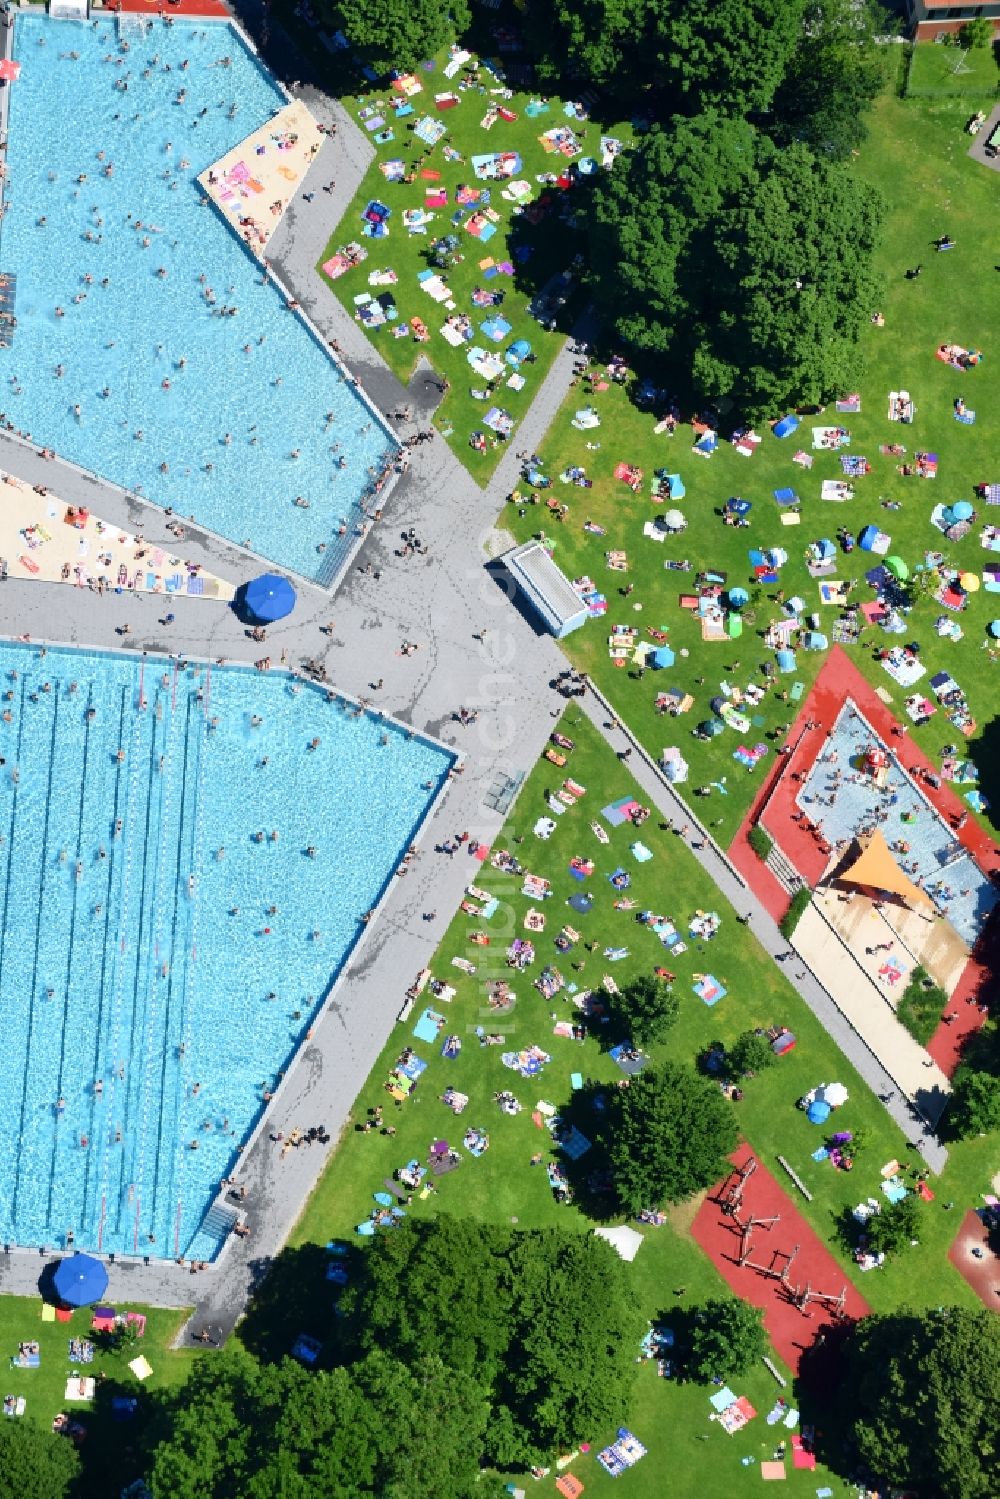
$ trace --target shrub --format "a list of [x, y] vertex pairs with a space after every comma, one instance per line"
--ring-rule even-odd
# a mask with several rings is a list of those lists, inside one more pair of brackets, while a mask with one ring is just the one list
[[898, 1004], [897, 1018], [921, 1045], [925, 1045], [933, 1035], [940, 1021], [943, 1009], [947, 1003], [947, 995], [919, 965], [914, 968], [909, 982]]
[[774, 844], [770, 836], [760, 824], [754, 824], [749, 831], [747, 839], [750, 848], [762, 862], [766, 861]]
[[779, 923], [779, 928], [783, 937], [787, 939], [791, 938], [803, 914], [810, 904], [812, 899], [812, 893], [808, 886], [800, 886], [792, 895], [788, 908]]

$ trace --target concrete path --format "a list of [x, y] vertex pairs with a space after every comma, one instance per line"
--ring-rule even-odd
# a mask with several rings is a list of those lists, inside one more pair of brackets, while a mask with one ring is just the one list
[[866, 1083], [886, 1105], [889, 1113], [908, 1135], [932, 1171], [941, 1172], [948, 1155], [916, 1108], [902, 1095], [901, 1090], [800, 955], [789, 947], [770, 915], [640, 745], [622, 727], [610, 727], [617, 722], [605, 701], [591, 689], [581, 701], [584, 711], [616, 753], [627, 756], [626, 765], [664, 820], [671, 820], [697, 860], [738, 914], [751, 916], [749, 928], [765, 952], [784, 969], [785, 976]]

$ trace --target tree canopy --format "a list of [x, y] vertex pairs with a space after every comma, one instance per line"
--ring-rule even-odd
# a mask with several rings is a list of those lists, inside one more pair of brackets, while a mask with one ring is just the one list
[[872, 1215], [864, 1225], [868, 1248], [875, 1253], [894, 1254], [905, 1248], [918, 1236], [921, 1212], [920, 1199], [911, 1193], [897, 1202], [884, 1205], [879, 1213]]
[[1000, 1129], [1000, 1079], [992, 1072], [964, 1064], [955, 1075], [944, 1123], [949, 1135], [955, 1138], [966, 1138]]
[[695, 1311], [686, 1362], [687, 1373], [693, 1378], [706, 1381], [712, 1378], [730, 1379], [743, 1374], [768, 1352], [768, 1339], [763, 1323], [763, 1312], [748, 1303], [733, 1299], [711, 1299]]
[[876, 193], [798, 143], [782, 150], [745, 122], [709, 113], [650, 134], [620, 169], [596, 181], [590, 208], [590, 247], [594, 296], [620, 337], [646, 353], [669, 354], [676, 373], [705, 398], [729, 398], [749, 421], [760, 421], [789, 404], [822, 403], [856, 384], [861, 370], [858, 337], [878, 299], [879, 283], [870, 265], [881, 221]]
[[79, 1458], [74, 1444], [61, 1435], [55, 1435], [27, 1419], [3, 1421], [0, 1425], [0, 1493], [11, 1495], [44, 1495], [46, 1499], [62, 1499], [79, 1472]]
[[529, 8], [527, 27], [539, 77], [554, 83], [563, 77], [570, 58], [577, 75], [612, 94], [625, 95], [659, 113], [666, 102], [670, 113], [695, 114], [704, 107], [717, 105], [740, 114], [768, 108], [796, 43], [805, 0], [557, 0], [550, 6]]
[[1000, 1491], [1000, 1453], [997, 1441], [996, 1409], [1000, 1398], [1000, 1321], [986, 1309], [943, 1308], [869, 1316], [854, 1325], [847, 1345], [848, 1369], [842, 1388], [850, 1392], [846, 1413], [862, 1456], [890, 1485], [913, 1486], [924, 1494], [946, 1495], [950, 1499], [988, 1499]]
[[342, 18], [343, 29], [353, 45], [380, 73], [394, 68], [411, 69], [433, 54], [469, 25], [470, 13], [466, 0], [451, 0], [450, 5], [442, 5], [433, 0], [339, 0], [338, 8]]
[[634, 1370], [632, 1347], [642, 1331], [629, 1296], [623, 1263], [609, 1246], [595, 1237], [548, 1229], [524, 1232], [443, 1217], [428, 1223], [410, 1223], [376, 1241], [369, 1252], [367, 1284], [358, 1292], [357, 1310], [363, 1348], [389, 1347], [409, 1366], [432, 1349], [464, 1379], [473, 1374], [491, 1398], [491, 1415], [484, 1447], [489, 1457], [500, 1466], [522, 1466], [546, 1457], [619, 1420]]
[[775, 1055], [767, 1036], [751, 1029], [742, 1032], [726, 1050], [728, 1064], [735, 1076], [741, 1077], [762, 1071], [771, 1066], [775, 1060]]
[[861, 144], [866, 134], [865, 113], [885, 83], [892, 48], [879, 47], [875, 39], [894, 30], [894, 22], [875, 0], [807, 0], [802, 27], [773, 100], [767, 131], [779, 143], [805, 142], [819, 154], [842, 160]]
[[617, 1092], [607, 1115], [604, 1133], [616, 1193], [623, 1208], [633, 1214], [667, 1202], [678, 1202], [717, 1180], [725, 1172], [727, 1156], [738, 1142], [734, 1112], [714, 1082], [678, 1065], [667, 1063], [656, 1069], [649, 1069], [632, 1079], [628, 1087]]
[[619, 1034], [629, 1037], [637, 1046], [647, 1046], [663, 1041], [678, 1018], [680, 1004], [670, 985], [652, 976], [638, 975], [623, 986], [617, 994], [607, 996], [607, 1007], [610, 1019]]
[[[196, 1362], [186, 1386], [160, 1395], [152, 1424], [149, 1484], [156, 1499], [274, 1499], [306, 1499], [318, 1494], [336, 1494], [347, 1499], [408, 1499], [412, 1493], [446, 1492], [465, 1499], [484, 1494], [478, 1473], [490, 1403], [475, 1374], [459, 1376], [431, 1354], [421, 1354], [410, 1366], [376, 1350], [349, 1368], [311, 1372], [288, 1360], [269, 1367], [242, 1353]], [[488, 1484], [484, 1492], [491, 1499], [502, 1490]]]

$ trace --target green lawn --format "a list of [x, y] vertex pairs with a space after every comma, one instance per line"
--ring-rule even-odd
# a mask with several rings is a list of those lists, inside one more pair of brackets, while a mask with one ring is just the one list
[[[48, 1429], [56, 1412], [65, 1412], [86, 1428], [86, 1437], [79, 1446], [83, 1470], [80, 1493], [108, 1495], [117, 1493], [122, 1485], [140, 1475], [141, 1467], [131, 1454], [143, 1421], [143, 1392], [175, 1384], [185, 1379], [195, 1354], [188, 1350], [174, 1350], [170, 1346], [188, 1313], [122, 1305], [117, 1311], [140, 1310], [147, 1316], [146, 1333], [133, 1349], [120, 1352], [103, 1350], [98, 1335], [90, 1333], [91, 1309], [77, 1310], [69, 1323], [41, 1322], [41, 1298], [0, 1297], [0, 1354], [6, 1367], [21, 1341], [39, 1342], [41, 1365], [36, 1369], [10, 1369], [5, 1373], [2, 1393], [25, 1397], [27, 1404], [24, 1418]], [[96, 1377], [99, 1381], [94, 1402], [65, 1402], [66, 1378], [72, 1374]], [[141, 1407], [130, 1423], [115, 1421], [111, 1413], [111, 1399], [119, 1394], [139, 1397]], [[71, 1364], [68, 1357], [69, 1338], [92, 1338], [95, 1344], [94, 1362], [88, 1365]], [[142, 1353], [153, 1367], [153, 1375], [141, 1385], [126, 1365]]]
[[[529, 1166], [534, 1151], [553, 1159], [548, 1136], [531, 1122], [537, 1101], [572, 1106], [571, 1072], [609, 1085], [620, 1076], [606, 1049], [621, 1037], [601, 1034], [582, 1043], [553, 1036], [553, 1021], [576, 1014], [564, 994], [547, 1003], [532, 985], [542, 966], [552, 961], [577, 985], [597, 986], [605, 972], [622, 982], [664, 960], [664, 950], [630, 912], [615, 910], [607, 875], [620, 864], [628, 868], [639, 910], [651, 905], [684, 927], [696, 908], [718, 910], [723, 919], [719, 937], [671, 960], [681, 998], [681, 1019], [658, 1054], [691, 1060], [714, 1040], [729, 1041], [748, 1026], [783, 1023], [795, 1030], [800, 1044], [767, 1072], [748, 1082], [737, 1114], [741, 1129], [766, 1164], [782, 1152], [814, 1192], [814, 1202], [795, 1201], [875, 1308], [975, 1301], [944, 1255], [959, 1214], [939, 1211], [943, 1194], [972, 1205], [988, 1187], [989, 1153], [976, 1147], [957, 1150], [923, 1220], [920, 1244], [878, 1273], [857, 1274], [836, 1240], [835, 1221], [841, 1210], [876, 1189], [882, 1162], [905, 1151], [905, 1139], [756, 942], [719, 900], [687, 848], [650, 818], [640, 835], [654, 859], [637, 865], [628, 848], [637, 835], [628, 825], [615, 830], [604, 848], [588, 826], [606, 802], [627, 795], [635, 784], [588, 722], [571, 710], [558, 727], [577, 743], [564, 772], [541, 760], [495, 847], [511, 849], [525, 868], [552, 881], [554, 894], [542, 904], [548, 925], [535, 939], [537, 960], [525, 974], [508, 970], [503, 957], [530, 904], [520, 893], [520, 881], [469, 860], [470, 879], [502, 902], [489, 923], [457, 914], [436, 954], [431, 971], [458, 990], [450, 1005], [423, 996], [409, 1021], [397, 1027], [358, 1101], [355, 1120], [380, 1103], [396, 1136], [351, 1129], [293, 1233], [286, 1286], [302, 1285], [293, 1313], [282, 1289], [268, 1298], [269, 1336], [249, 1318], [247, 1341], [276, 1355], [306, 1325], [336, 1340], [330, 1303], [314, 1294], [321, 1258], [312, 1247], [340, 1235], [359, 1246], [354, 1226], [367, 1216], [386, 1176], [413, 1156], [425, 1161], [430, 1143], [441, 1134], [459, 1147], [466, 1126], [485, 1127], [492, 1137], [489, 1152], [440, 1180], [437, 1194], [409, 1208], [418, 1217], [439, 1211], [531, 1226], [554, 1222], [583, 1233], [593, 1225], [575, 1205], [556, 1206], [542, 1169]], [[767, 1455], [775, 1434], [760, 1423], [733, 1441], [705, 1422], [706, 1390], [657, 1380], [651, 1368], [643, 1368], [627, 1421], [652, 1450], [628, 1482], [636, 1494], [662, 1493], [664, 1462], [685, 1474], [676, 1491], [723, 1495], [739, 1469], [741, 1455]], [[687, 1232], [694, 1205], [674, 1211], [669, 1227], [646, 1230], [646, 1242], [630, 1271], [636, 1296], [649, 1318], [677, 1307], [672, 1291], [687, 1286], [685, 1305], [721, 1290], [721, 1281]], [[870, 1130], [871, 1142], [850, 1176], [810, 1160], [821, 1135], [794, 1106], [807, 1087], [837, 1077], [851, 1093], [837, 1127]], [[382, 1086], [395, 1057], [409, 1043], [430, 1064], [411, 1099], [394, 1108]], [[544, 794], [568, 774], [588, 788], [585, 798], [559, 818], [555, 834], [546, 843], [531, 832], [536, 818], [545, 811]], [[442, 1059], [438, 1044], [412, 1041], [411, 1030], [426, 1003], [437, 1008], [464, 1046], [456, 1061]], [[501, 1065], [502, 1050], [540, 1044], [553, 1058], [540, 1077], [527, 1081]], [[693, 993], [691, 975], [709, 968], [730, 990], [718, 1007], [708, 1010]], [[496, 976], [510, 980], [517, 999], [511, 1014], [499, 1019], [486, 1002], [485, 984]], [[599, 948], [592, 954], [581, 945], [561, 959], [552, 942], [566, 920]], [[769, 1408], [774, 1384], [764, 1372], [740, 1383], [757, 1407]], [[470, 1104], [458, 1120], [438, 1100], [448, 1083], [469, 1095]], [[499, 1089], [510, 1089], [526, 1107], [515, 1119], [501, 1113], [492, 1098]], [[582, 886], [570, 877], [567, 864], [575, 855], [593, 858], [597, 870]], [[582, 889], [594, 892], [593, 909], [582, 916], [564, 905], [569, 895]], [[505, 1047], [480, 1046], [475, 1026], [508, 1034]], [[629, 946], [629, 959], [611, 963], [601, 955], [604, 945]], [[477, 964], [476, 975], [467, 977], [450, 963], [458, 955]], [[590, 1463], [580, 1474], [601, 1493], [603, 1480]], [[807, 1476], [788, 1472], [801, 1493], [814, 1492]], [[476, 928], [490, 933], [489, 948], [468, 942]]]
[[[405, 383], [423, 356], [450, 385], [436, 419], [457, 456], [481, 482], [490, 476], [504, 450], [482, 426], [482, 418], [494, 403], [521, 421], [561, 343], [562, 332], [547, 332], [527, 311], [531, 298], [554, 274], [570, 270], [584, 243], [573, 227], [572, 194], [537, 181], [539, 174], [556, 173], [569, 164], [564, 156], [546, 153], [538, 137], [555, 126], [570, 126], [559, 100], [550, 99], [546, 112], [533, 119], [525, 111], [533, 95], [518, 92], [504, 99], [502, 85], [485, 69], [479, 87], [459, 89], [461, 75], [449, 81], [442, 72], [448, 54], [439, 54], [434, 71], [418, 71], [423, 91], [412, 100], [413, 114], [396, 121], [388, 104], [394, 96], [388, 87], [342, 101], [364, 130], [363, 111], [375, 108], [395, 133], [392, 142], [375, 144], [376, 158], [321, 257], [320, 274], [352, 315], [358, 294], [391, 292], [399, 317], [369, 333], [382, 356]], [[473, 389], [486, 391], [488, 382], [470, 368], [466, 355], [474, 346], [502, 355], [517, 338], [529, 341], [536, 360], [519, 368], [525, 387], [517, 391], [506, 384], [512, 370], [507, 366], [486, 400], [472, 396]], [[502, 196], [508, 184], [476, 180], [470, 158], [501, 150], [519, 153], [523, 164], [514, 179], [531, 184], [525, 212]], [[459, 185], [489, 190], [489, 208], [500, 216], [493, 237], [486, 243], [452, 222]], [[441, 271], [456, 303], [452, 312], [419, 289], [417, 274], [432, 265], [430, 247], [438, 236], [454, 235], [459, 244]], [[321, 265], [337, 250], [354, 239], [369, 252], [365, 262], [330, 282]], [[448, 205], [429, 210], [434, 216], [425, 233], [409, 234], [401, 221], [404, 210], [424, 207], [428, 190], [446, 188]], [[374, 239], [362, 236], [362, 211], [373, 198], [392, 208], [388, 238]], [[439, 332], [447, 316], [470, 315], [475, 337], [455, 348]], [[428, 115], [447, 126], [447, 134], [433, 149], [410, 133], [414, 124]], [[584, 155], [600, 154], [601, 124], [573, 124]], [[498, 343], [480, 332], [482, 322], [499, 311], [512, 328]], [[403, 160], [416, 179], [409, 183], [388, 181], [380, 168], [389, 160]], [[393, 337], [415, 317], [423, 319], [431, 338], [420, 344], [410, 335]], [[471, 301], [475, 288], [505, 295], [500, 307], [479, 307]], [[480, 124], [492, 104], [515, 112], [515, 121], [498, 120], [487, 130]], [[483, 275], [482, 260], [517, 263], [517, 274]], [[560, 329], [566, 330], [581, 302], [578, 289], [559, 312]], [[399, 278], [394, 285], [369, 287], [369, 274], [391, 268]], [[458, 106], [438, 113], [433, 97], [453, 90], [461, 100]], [[470, 433], [484, 431], [492, 443], [481, 454], [469, 446]], [[514, 261], [514, 242], [530, 253], [524, 262]], [[422, 170], [441, 174], [435, 181], [418, 175]], [[458, 159], [447, 160], [446, 148], [459, 152]]]
[[[875, 523], [892, 535], [892, 549], [913, 569], [935, 548], [954, 566], [978, 573], [991, 556], [980, 547], [980, 526], [1000, 520], [1000, 510], [976, 502], [978, 519], [965, 539], [951, 544], [929, 521], [934, 504], [974, 499], [974, 484], [999, 479], [1000, 363], [989, 332], [1000, 321], [1000, 280], [989, 252], [996, 184], [994, 175], [968, 158], [962, 104], [901, 101], [886, 97], [878, 103], [858, 169], [883, 192], [888, 208], [882, 263], [886, 278], [885, 326], [867, 329], [861, 415], [804, 417], [798, 433], [780, 442], [762, 427], [763, 440], [752, 459], [735, 453], [723, 418], [719, 449], [710, 460], [691, 453], [691, 427], [681, 426], [673, 438], [652, 433], [657, 416], [636, 409], [619, 384], [591, 397], [581, 385], [572, 390], [541, 446], [552, 489], [522, 492], [542, 504], [508, 505], [500, 521], [520, 539], [544, 531], [555, 546], [555, 557], [570, 578], [588, 574], [608, 597], [609, 612], [569, 638], [566, 649], [577, 666], [588, 671], [655, 757], [672, 742], [690, 759], [693, 786], [726, 776], [729, 795], [706, 802], [704, 815], [728, 837], [739, 823], [770, 761], [749, 773], [731, 758], [738, 741], [732, 730], [705, 744], [691, 737], [723, 678], [739, 685], [761, 680], [761, 664], [775, 659], [759, 637], [779, 611], [775, 587], [754, 591], [747, 548], [788, 550], [779, 585], [788, 597], [801, 594], [829, 636], [836, 610], [819, 604], [819, 586], [807, 573], [803, 555], [809, 542]], [[947, 668], [966, 692], [979, 727], [969, 746], [987, 796], [1000, 807], [1000, 761], [993, 751], [997, 652], [987, 638], [987, 625], [1000, 614], [1000, 599], [980, 590], [959, 619], [965, 638], [958, 643], [938, 637], [934, 624], [946, 611], [913, 589], [913, 608], [901, 637], [869, 626], [851, 657], [876, 686], [889, 691], [898, 714], [906, 695], [871, 658], [875, 648], [917, 639], [930, 675]], [[753, 592], [750, 621], [740, 640], [704, 644], [696, 617], [678, 607], [678, 594], [691, 591], [698, 568], [715, 568]], [[810, 450], [812, 425], [843, 423], [852, 433], [850, 452], [868, 457], [874, 472], [855, 481], [855, 498], [844, 505], [819, 499], [821, 480], [842, 477], [837, 454], [819, 451], [809, 472], [791, 462], [797, 447]], [[665, 629], [678, 655], [674, 668], [659, 673], [614, 668], [606, 640], [614, 623]], [[781, 697], [795, 680], [810, 686], [826, 655], [799, 651], [797, 673], [778, 679], [758, 710], [748, 742], [770, 737], [798, 711]], [[656, 469], [679, 472], [688, 493], [679, 503], [689, 529], [658, 544], [644, 537], [642, 526], [670, 504], [650, 494]], [[879, 454], [879, 445], [894, 442], [940, 454], [937, 480], [897, 475], [899, 459]], [[863, 575], [879, 559], [858, 550], [838, 558], [837, 579], [858, 581], [851, 597], [864, 603], [874, 597]], [[696, 696], [695, 709], [681, 721], [656, 716], [654, 698], [666, 685], [682, 687]], [[981, 367], [963, 373], [936, 360], [934, 351], [945, 340], [985, 349]], [[912, 736], [932, 758], [957, 734], [941, 712]], [[908, 388], [918, 408], [912, 427], [887, 421], [887, 394]], [[785, 527], [771, 492], [788, 485], [802, 498], [801, 525]], [[719, 514], [727, 499], [738, 494], [753, 502], [748, 529], [726, 527]], [[644, 469], [643, 489], [635, 496], [612, 472], [622, 460]], [[593, 403], [601, 419], [601, 428], [581, 433], [570, 425], [575, 409]], [[587, 490], [559, 483], [559, 475], [570, 465], [582, 465], [595, 483]], [[960, 395], [978, 416], [973, 427], [954, 421], [951, 402]], [[604, 554], [614, 548], [627, 552], [628, 574], [608, 570]], [[930, 241], [947, 230], [958, 242], [955, 251], [936, 255]], [[560, 525], [543, 506], [551, 497], [570, 508]], [[666, 559], [693, 563], [689, 574], [664, 570]], [[907, 282], [902, 273], [922, 262], [921, 278]], [[604, 537], [583, 529], [588, 520], [607, 528]], [[883, 510], [882, 498], [903, 508]]]
[[944, 96], [961, 96], [967, 102], [987, 102], [995, 96], [1000, 82], [995, 56], [992, 47], [966, 50], [953, 46], [927, 44], [914, 47], [910, 61], [906, 89], [909, 97]]

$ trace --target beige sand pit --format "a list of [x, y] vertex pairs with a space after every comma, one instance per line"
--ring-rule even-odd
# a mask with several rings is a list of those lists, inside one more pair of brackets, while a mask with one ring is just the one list
[[284, 107], [200, 175], [197, 180], [203, 191], [232, 225], [255, 255], [261, 258], [284, 213], [306, 175], [321, 144], [324, 135], [304, 104], [297, 100]]

